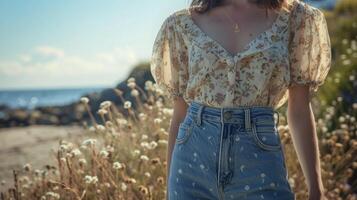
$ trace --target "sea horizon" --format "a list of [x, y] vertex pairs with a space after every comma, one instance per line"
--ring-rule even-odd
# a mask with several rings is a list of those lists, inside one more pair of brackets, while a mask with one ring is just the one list
[[14, 109], [19, 108], [29, 109], [33, 109], [40, 106], [59, 106], [69, 104], [79, 100], [83, 96], [89, 93], [100, 92], [105, 89], [112, 88], [108, 86], [85, 86], [83, 87], [64, 87], [42, 88], [18, 88], [4, 89], [0, 89], [0, 105], [4, 105]]

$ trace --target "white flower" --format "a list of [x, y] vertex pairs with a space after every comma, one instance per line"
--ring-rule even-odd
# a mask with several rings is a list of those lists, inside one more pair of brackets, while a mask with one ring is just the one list
[[135, 78], [133, 77], [129, 77], [131, 78], [128, 78], [127, 82], [130, 83], [131, 82], [135, 82]]
[[140, 153], [140, 150], [137, 149], [133, 151], [133, 154], [136, 155], [140, 155], [141, 151]]
[[83, 165], [87, 164], [87, 161], [83, 158], [82, 158], [78, 160], [79, 163]]
[[153, 86], [153, 82], [149, 80], [148, 79], [145, 83], [145, 87], [144, 88], [149, 91], [152, 91], [154, 89]]
[[99, 155], [104, 158], [106, 158], [110, 155], [109, 154], [106, 150], [101, 150], [103, 151], [100, 151]]
[[141, 160], [148, 161], [149, 160], [148, 156], [144, 155], [141, 155], [140, 158]]
[[100, 115], [104, 115], [108, 113], [107, 110], [106, 110], [102, 108], [100, 109], [96, 112]]
[[145, 121], [147, 117], [147, 115], [143, 113], [139, 113], [138, 118], [139, 116], [140, 121]]
[[94, 146], [96, 143], [97, 142], [96, 139], [88, 139], [84, 141], [83, 140], [82, 145], [87, 146]]
[[144, 134], [143, 134], [141, 138], [143, 140], [148, 139], [148, 135]]
[[162, 121], [163, 120], [159, 118], [155, 118], [154, 120], [154, 124], [160, 124]]
[[150, 150], [151, 149], [155, 149], [158, 145], [157, 142], [153, 141], [151, 141], [149, 145]]
[[86, 104], [90, 103], [89, 102], [89, 98], [85, 97], [81, 97], [83, 98], [80, 98], [80, 102]]
[[88, 184], [95, 184], [99, 181], [98, 180], [97, 176], [92, 176], [86, 175], [84, 178], [85, 183]]
[[51, 197], [55, 199], [60, 199], [60, 195], [58, 193], [52, 192], [47, 192], [46, 195], [47, 196]]
[[162, 144], [166, 144], [164, 145], [168, 144], [168, 141], [163, 139], [161, 139], [157, 141], [159, 142], [157, 143]]
[[112, 102], [110, 101], [104, 101], [100, 104], [100, 108], [105, 109], [111, 106], [112, 104]]
[[77, 149], [73, 149], [71, 152], [71, 153], [73, 157], [80, 156], [82, 154], [80, 150], [76, 148]]
[[132, 88], [131, 95], [135, 97], [138, 96], [139, 96], [139, 94], [138, 90], [134, 89], [133, 90]]
[[132, 89], [134, 89], [136, 87], [136, 83], [134, 82], [128, 82], [127, 86]]
[[131, 108], [132, 103], [129, 101], [125, 101], [124, 106], [125, 109], [127, 109]]
[[123, 181], [121, 184], [121, 188], [124, 192], [125, 191], [127, 190], [127, 186]]
[[124, 168], [123, 167], [123, 165], [119, 162], [114, 162], [113, 164], [113, 168], [117, 170]]
[[102, 132], [106, 130], [105, 126], [101, 125], [97, 125], [96, 128], [98, 131]]
[[151, 177], [151, 174], [149, 172], [145, 172], [144, 175], [148, 177]]

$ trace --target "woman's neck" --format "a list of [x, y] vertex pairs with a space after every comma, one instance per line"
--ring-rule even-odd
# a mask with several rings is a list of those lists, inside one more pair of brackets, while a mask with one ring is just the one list
[[243, 9], [249, 9], [254, 7], [254, 3], [253, 5], [249, 0], [224, 0], [221, 5], [227, 6], [231, 6], [235, 8], [240, 10]]

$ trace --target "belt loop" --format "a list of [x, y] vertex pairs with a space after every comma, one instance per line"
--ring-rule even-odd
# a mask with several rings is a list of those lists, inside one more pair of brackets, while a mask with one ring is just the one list
[[199, 108], [197, 114], [196, 124], [199, 126], [200, 126], [202, 121], [201, 116], [202, 111], [204, 107], [204, 105], [199, 105]]
[[280, 125], [279, 124], [279, 112], [275, 110], [274, 109], [274, 113], [277, 113], [277, 119], [276, 126]]
[[244, 108], [245, 116], [245, 128], [248, 132], [251, 128], [251, 122], [250, 109], [248, 108]]

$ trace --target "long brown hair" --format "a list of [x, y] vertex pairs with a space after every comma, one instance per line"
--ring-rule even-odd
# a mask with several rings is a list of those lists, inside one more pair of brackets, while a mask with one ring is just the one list
[[[203, 13], [209, 10], [219, 6], [223, 3], [224, 0], [192, 0], [190, 7], [199, 13]], [[267, 10], [268, 9], [280, 9], [286, 5], [286, 1], [288, 0], [247, 0], [250, 2], [257, 5], [259, 7], [263, 7]]]

